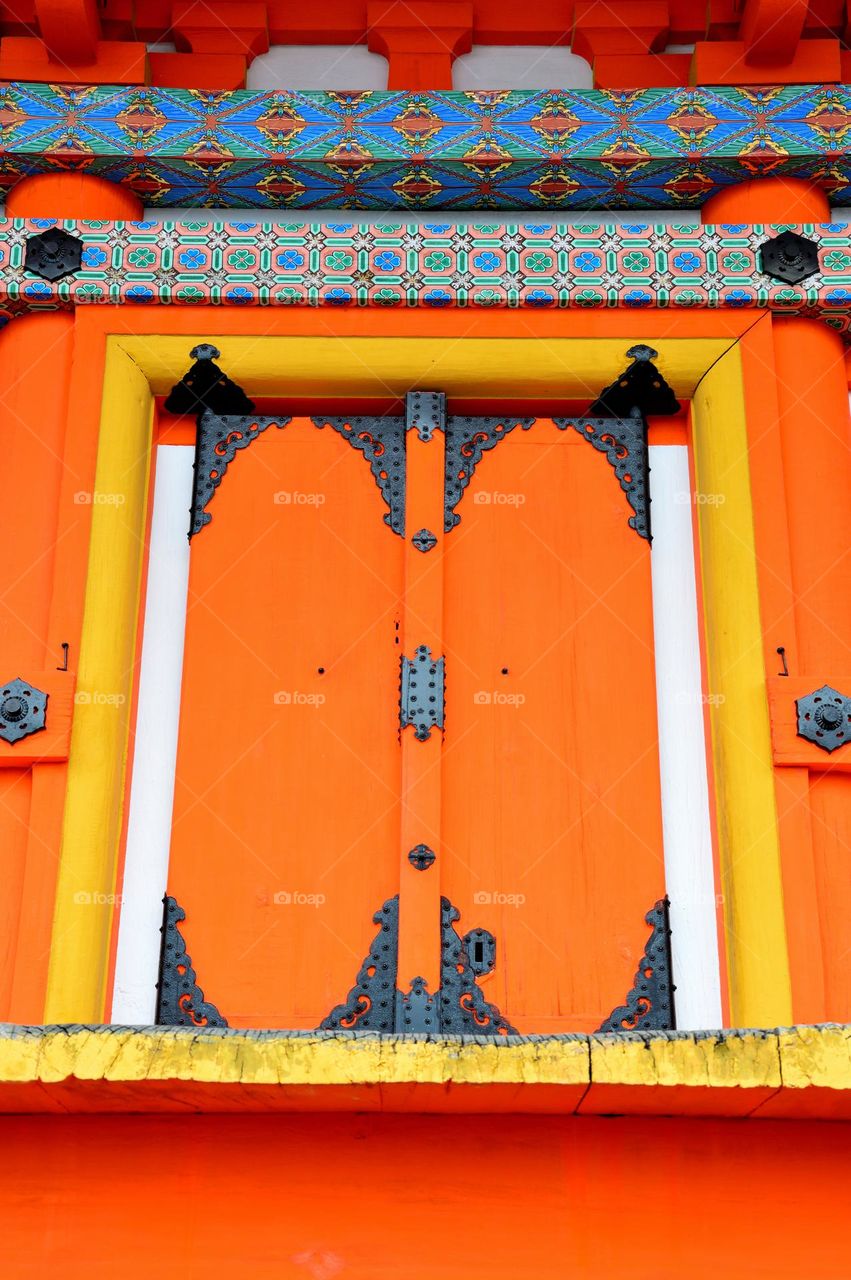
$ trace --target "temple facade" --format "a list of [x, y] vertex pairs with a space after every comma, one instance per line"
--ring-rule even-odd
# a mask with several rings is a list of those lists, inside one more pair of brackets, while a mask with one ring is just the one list
[[851, 19], [843, 0], [540, 0], [522, 11], [502, 0], [328, 0], [321, 13], [278, 0], [7, 0], [0, 8], [0, 394], [6, 452], [0, 571], [0, 1211], [8, 1280], [170, 1276], [401, 1280], [660, 1280], [851, 1275], [846, 1236], [851, 1101]]

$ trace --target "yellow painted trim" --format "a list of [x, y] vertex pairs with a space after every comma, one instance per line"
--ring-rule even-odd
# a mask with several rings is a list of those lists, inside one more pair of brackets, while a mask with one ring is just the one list
[[830, 1024], [822, 1026], [794, 1026], [779, 1032], [779, 1044], [782, 1057], [784, 1086], [791, 1089], [802, 1089], [812, 1087], [839, 1090], [848, 1089], [851, 1075], [851, 1026]]
[[153, 403], [147, 379], [132, 360], [113, 340], [107, 350], [83, 621], [49, 969], [44, 1017], [46, 1022], [100, 1021], [104, 1017], [106, 979], [121, 826], [123, 786], [126, 762], [150, 462]]
[[[195, 336], [109, 336], [98, 468], [98, 489], [125, 492], [128, 502], [119, 509], [95, 506], [80, 668], [80, 691], [117, 690], [127, 698], [121, 710], [96, 704], [76, 709], [46, 1012], [46, 1021], [89, 1022], [102, 1018], [111, 911], [108, 904], [78, 908], [74, 894], [114, 891], [140, 572], [141, 533], [146, 509], [151, 393], [165, 393], [186, 370], [188, 349], [202, 341], [215, 341], [229, 374], [257, 395], [317, 394], [398, 395], [415, 385], [440, 387], [453, 394], [495, 399], [508, 393], [557, 398], [595, 394], [624, 368], [624, 338], [471, 338], [217, 336], [207, 331]], [[658, 365], [680, 396], [694, 396], [699, 488], [728, 495], [724, 507], [700, 507], [705, 615], [709, 620], [710, 687], [727, 699], [712, 715], [733, 1022], [763, 1027], [792, 1020], [767, 717], [762, 666], [740, 364], [733, 338], [666, 338]]]
[[[249, 387], [252, 395], [401, 395], [413, 386], [438, 387], [451, 395], [474, 394], [479, 398], [530, 396], [593, 398], [624, 369], [627, 342], [622, 338], [540, 338], [530, 331], [528, 338], [394, 337], [208, 337], [167, 336], [121, 337], [121, 346], [147, 374], [155, 394], [165, 394], [187, 368], [187, 352], [195, 342], [213, 341], [222, 354], [220, 364], [233, 379]], [[701, 374], [730, 347], [731, 338], [682, 339], [666, 338], [658, 366], [681, 395], [690, 397]]]
[[587, 1037], [564, 1040], [553, 1038], [511, 1046], [474, 1043], [450, 1045], [421, 1039], [363, 1036], [339, 1038], [332, 1033], [310, 1035], [281, 1033], [243, 1034], [202, 1033], [176, 1028], [130, 1030], [98, 1027], [58, 1032], [49, 1028], [37, 1037], [0, 1036], [0, 1083], [33, 1081], [58, 1082], [72, 1077], [85, 1080], [138, 1081], [178, 1080], [228, 1084], [322, 1086], [376, 1083], [541, 1083], [585, 1086], [589, 1077]]
[[695, 479], [697, 492], [713, 498], [697, 506], [706, 628], [707, 684], [709, 693], [719, 854], [724, 905], [731, 1021], [734, 1026], [769, 1027], [792, 1022], [792, 1001], [784, 913], [779, 840], [760, 613], [741, 354], [735, 346], [706, 373], [693, 398]]
[[487, 1108], [497, 1104], [516, 1112], [598, 1113], [613, 1105], [619, 1114], [851, 1117], [851, 1028], [827, 1025], [763, 1031], [516, 1038], [501, 1044], [361, 1034], [246, 1032], [211, 1029], [78, 1027], [71, 1029], [7, 1027], [0, 1032], [0, 1111], [219, 1111], [316, 1109], [393, 1110], [397, 1095], [405, 1108], [458, 1112], [482, 1110], [482, 1086], [489, 1086]]
[[684, 1035], [669, 1038], [607, 1036], [591, 1040], [591, 1077], [597, 1085], [633, 1085], [673, 1087], [682, 1085], [718, 1088], [742, 1087], [749, 1088], [780, 1087], [781, 1078], [777, 1036], [746, 1031], [738, 1033], [716, 1033], [699, 1036]]

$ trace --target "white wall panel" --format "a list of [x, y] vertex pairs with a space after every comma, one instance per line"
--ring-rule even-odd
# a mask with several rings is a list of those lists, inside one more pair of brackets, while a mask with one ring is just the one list
[[255, 58], [247, 72], [246, 87], [253, 90], [274, 89], [372, 90], [383, 90], [387, 88], [389, 69], [388, 61], [381, 55], [371, 52], [363, 45], [339, 46], [304, 46], [272, 46], [267, 53]]
[[479, 45], [455, 61], [453, 68], [453, 88], [459, 90], [484, 89], [519, 89], [542, 90], [568, 88], [591, 88], [593, 81], [592, 68], [586, 60], [573, 54], [567, 46], [491, 46]]
[[111, 1021], [125, 1025], [152, 1025], [155, 1020], [162, 919], [169, 860], [189, 570], [189, 511], [191, 504], [194, 450], [192, 446], [158, 446], [157, 454], [135, 738]]
[[665, 874], [670, 904], [671, 940], [677, 1028], [684, 1030], [716, 1029], [722, 1026], [716, 897], [709, 801], [704, 712], [706, 697], [703, 686], [698, 625], [691, 485], [687, 447], [678, 445], [650, 446], [650, 479], [652, 532], [651, 563]]

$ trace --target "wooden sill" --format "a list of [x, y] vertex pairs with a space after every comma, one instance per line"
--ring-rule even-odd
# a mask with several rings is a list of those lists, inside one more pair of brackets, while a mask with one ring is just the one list
[[520, 1112], [525, 1113], [851, 1119], [851, 1026], [828, 1024], [766, 1031], [752, 1030], [696, 1033], [635, 1032], [619, 1035], [512, 1037], [496, 1045], [491, 1039], [382, 1036], [366, 1032], [294, 1032], [94, 1026], [0, 1027], [0, 1110], [4, 1113], [310, 1111]]

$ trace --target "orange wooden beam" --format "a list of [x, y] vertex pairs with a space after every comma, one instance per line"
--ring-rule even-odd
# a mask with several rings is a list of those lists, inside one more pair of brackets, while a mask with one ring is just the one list
[[740, 37], [747, 51], [747, 61], [755, 63], [778, 63], [791, 62], [796, 52], [808, 13], [808, 0], [746, 0], [740, 27]]
[[97, 54], [97, 46], [101, 33], [100, 21], [96, 0], [35, 0], [35, 10], [40, 32], [52, 60], [62, 64], [83, 64], [95, 62]]
[[401, 0], [371, 0], [367, 12], [369, 49], [386, 57], [390, 64], [388, 88], [393, 89], [433, 90], [452, 89], [452, 65], [456, 57], [472, 48], [473, 9], [470, 0], [426, 0], [414, 7]]

